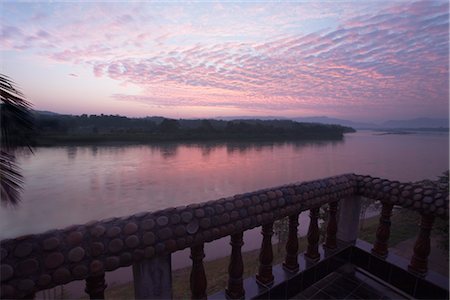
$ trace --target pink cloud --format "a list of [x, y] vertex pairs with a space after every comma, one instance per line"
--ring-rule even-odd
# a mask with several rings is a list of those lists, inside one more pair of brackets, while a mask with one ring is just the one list
[[[1, 27], [2, 47], [33, 49], [56, 45], [56, 50], [48, 50], [46, 55], [59, 62], [89, 65], [96, 77], [104, 76], [123, 83], [130, 83], [141, 87], [142, 95], [117, 94], [112, 97], [121, 101], [132, 101], [162, 106], [244, 107], [249, 109], [276, 110], [307, 108], [331, 108], [343, 111], [356, 106], [379, 110], [383, 108], [421, 110], [426, 102], [442, 109], [448, 106], [448, 50], [449, 46], [448, 3], [439, 1], [419, 1], [386, 4], [376, 11], [354, 10], [348, 6], [343, 10], [320, 12], [321, 5], [308, 7], [313, 12], [304, 20], [334, 18], [339, 21], [337, 26], [321, 29], [309, 34], [293, 30], [293, 26], [301, 24], [294, 18], [307, 10], [301, 5], [292, 5], [292, 11], [273, 13], [271, 21], [287, 31], [278, 31], [276, 26], [257, 23], [273, 8], [270, 4], [252, 6], [249, 12], [256, 18], [247, 20], [244, 27], [239, 28], [239, 24], [228, 24], [213, 28], [199, 27], [193, 19], [187, 19], [183, 7], [173, 11], [178, 17], [169, 17], [165, 14], [141, 15], [142, 7], [133, 7], [131, 13], [113, 5], [104, 11], [98, 6], [57, 29], [40, 28], [27, 35], [15, 26]], [[214, 5], [223, 13], [216, 18], [225, 21], [245, 8], [231, 5], [224, 13], [222, 5]], [[263, 38], [253, 38], [261, 28], [267, 35]], [[210, 22], [210, 15], [201, 15], [203, 22]], [[151, 20], [151, 26], [141, 20]]]

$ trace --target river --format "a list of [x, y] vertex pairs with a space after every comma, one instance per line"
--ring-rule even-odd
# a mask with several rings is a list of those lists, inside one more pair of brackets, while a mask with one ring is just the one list
[[[37, 233], [74, 224], [80, 224], [93, 220], [127, 215], [143, 211], [150, 211], [220, 198], [263, 188], [346, 173], [368, 174], [384, 178], [403, 181], [413, 181], [425, 179], [434, 179], [449, 167], [449, 142], [448, 133], [423, 133], [400, 135], [381, 135], [372, 131], [360, 131], [345, 135], [342, 141], [273, 142], [171, 143], [143, 145], [75, 146], [36, 148], [33, 154], [22, 153], [18, 158], [25, 181], [21, 203], [16, 207], [0, 207], [0, 239], [8, 238], [31, 233]], [[207, 260], [228, 254], [228, 238], [206, 245]], [[260, 236], [255, 229], [245, 233], [245, 250], [258, 248]], [[174, 257], [174, 264], [179, 267], [188, 264], [187, 251], [182, 251]], [[300, 218], [300, 233], [306, 233], [307, 216], [304, 212]]]

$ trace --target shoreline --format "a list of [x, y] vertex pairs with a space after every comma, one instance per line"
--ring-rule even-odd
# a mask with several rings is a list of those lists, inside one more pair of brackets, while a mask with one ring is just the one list
[[70, 146], [109, 145], [139, 145], [163, 143], [184, 143], [188, 144], [203, 143], [207, 142], [223, 144], [226, 143], [261, 143], [268, 142], [283, 143], [287, 142], [302, 143], [336, 142], [343, 141], [344, 135], [335, 136], [313, 137], [285, 137], [281, 136], [265, 137], [175, 137], [150, 137], [128, 136], [121, 137], [104, 135], [97, 135], [93, 136], [46, 136], [36, 138], [34, 147]]

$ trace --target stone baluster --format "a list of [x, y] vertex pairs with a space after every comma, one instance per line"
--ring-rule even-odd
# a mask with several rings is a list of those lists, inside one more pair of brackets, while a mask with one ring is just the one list
[[259, 256], [259, 270], [257, 276], [256, 274], [256, 279], [257, 283], [266, 286], [273, 284], [274, 277], [272, 273], [273, 252], [272, 247], [271, 238], [273, 234], [273, 222], [271, 222], [262, 226], [262, 232], [263, 238]]
[[434, 216], [428, 215], [423, 214], [421, 219], [420, 228], [419, 234], [414, 247], [414, 252], [407, 270], [420, 275], [426, 275], [428, 268], [428, 257], [430, 253], [430, 235], [432, 228], [434, 220]]
[[391, 223], [390, 218], [392, 214], [393, 205], [389, 203], [382, 203], [382, 209], [378, 228], [376, 232], [376, 239], [373, 247], [371, 251], [374, 255], [384, 258], [386, 258], [388, 253], [388, 243], [390, 235], [390, 229]]
[[203, 264], [203, 258], [205, 257], [204, 252], [204, 243], [191, 247], [191, 253], [190, 257], [192, 260], [192, 268], [190, 276], [190, 280], [191, 296], [192, 299], [207, 299], [206, 291], [207, 283], [206, 276]]
[[85, 292], [89, 295], [90, 299], [104, 299], [104, 292], [107, 286], [105, 283], [105, 275], [106, 274], [102, 273], [101, 274], [88, 277], [86, 280], [86, 285]]
[[337, 240], [338, 240], [345, 244], [355, 244], [358, 237], [359, 227], [359, 220], [361, 209], [362, 196], [350, 196], [339, 200], [339, 218], [338, 216], [339, 224], [337, 234]]
[[161, 255], [134, 263], [132, 269], [133, 269], [134, 295], [134, 299], [172, 299], [172, 285], [171, 262], [171, 254]]
[[295, 214], [289, 217], [289, 221], [288, 240], [286, 244], [286, 256], [285, 261], [283, 264], [284, 269], [290, 272], [296, 272], [299, 270], [298, 257], [298, 237], [297, 233], [298, 227], [298, 220], [299, 214]]
[[318, 250], [320, 234], [318, 224], [318, 219], [320, 207], [315, 207], [317, 208], [312, 208], [310, 211], [310, 222], [308, 230], [307, 237], [308, 242], [307, 251], [305, 254], [306, 257], [313, 261], [316, 261], [320, 259], [320, 255]]
[[243, 245], [243, 232], [235, 234], [231, 235], [230, 244], [232, 247], [228, 271], [229, 273], [228, 286], [226, 289], [226, 294], [227, 298], [232, 299], [244, 299], [245, 293], [243, 286], [243, 276], [244, 266], [241, 252], [241, 248]]
[[329, 209], [328, 220], [327, 229], [326, 240], [324, 246], [325, 248], [332, 249], [336, 249], [337, 247], [337, 240], [336, 236], [338, 228], [337, 227], [337, 215], [338, 201], [329, 203]]

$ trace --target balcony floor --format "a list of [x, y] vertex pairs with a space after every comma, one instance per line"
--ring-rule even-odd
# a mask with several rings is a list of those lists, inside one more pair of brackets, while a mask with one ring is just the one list
[[401, 292], [379, 279], [370, 275], [366, 272], [352, 265], [348, 264], [333, 272], [295, 296], [293, 299], [406, 299], [411, 297]]

